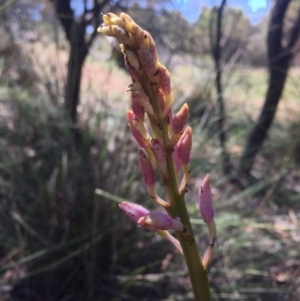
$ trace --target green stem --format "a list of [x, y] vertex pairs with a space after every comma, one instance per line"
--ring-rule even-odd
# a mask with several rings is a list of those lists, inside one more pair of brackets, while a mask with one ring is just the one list
[[207, 274], [202, 264], [190, 221], [186, 205], [184, 195], [179, 194], [172, 155], [172, 150], [167, 148], [169, 141], [167, 125], [163, 121], [162, 111], [161, 111], [158, 96], [152, 88], [147, 79], [142, 79], [141, 83], [151, 102], [156, 113], [161, 126], [162, 136], [167, 152], [168, 179], [163, 179], [166, 192], [169, 197], [171, 204], [171, 209], [167, 212], [173, 217], [179, 217], [181, 221], [186, 227], [188, 231], [182, 232], [177, 232], [177, 237], [181, 245], [186, 263], [188, 267], [189, 274], [194, 293], [195, 299], [197, 301], [211, 301], [211, 297]]
[[167, 187], [168, 192], [171, 196], [171, 208], [174, 213], [174, 217], [179, 217], [181, 221], [187, 228], [187, 233], [177, 232], [177, 237], [182, 247], [187, 266], [188, 266], [189, 274], [194, 293], [195, 299], [197, 301], [210, 301], [211, 298], [207, 274], [204, 268], [200, 259], [199, 253], [191, 225], [185, 201], [184, 196], [179, 194], [176, 182], [175, 172], [172, 157], [172, 153], [168, 151], [167, 158], [167, 162], [170, 178], [170, 182], [171, 186]]

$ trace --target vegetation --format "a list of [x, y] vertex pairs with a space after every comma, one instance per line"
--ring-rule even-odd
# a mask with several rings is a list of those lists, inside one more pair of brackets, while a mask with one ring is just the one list
[[[50, 1], [34, 0], [6, 1], [5, 6], [1, 6], [0, 81], [0, 300], [193, 300], [188, 274], [180, 255], [170, 245], [128, 221], [118, 209], [116, 197], [154, 208], [140, 182], [141, 176], [135, 154], [137, 149], [130, 136], [124, 113], [128, 107], [129, 97], [124, 97], [124, 92], [130, 83], [123, 70], [111, 59], [111, 45], [101, 36], [95, 36], [83, 65], [76, 124], [65, 111], [65, 88], [70, 47]], [[263, 145], [258, 152], [250, 173], [253, 177], [251, 183], [245, 181], [242, 188], [231, 182], [224, 176], [219, 135], [217, 98], [214, 85], [215, 69], [211, 54], [211, 29], [210, 7], [203, 10], [198, 22], [190, 24], [175, 12], [155, 9], [148, 2], [147, 13], [152, 12], [153, 34], [159, 53], [171, 71], [176, 111], [186, 101], [190, 108], [190, 121], [194, 135], [191, 166], [193, 180], [189, 185], [186, 201], [196, 237], [202, 250], [207, 246], [207, 233], [198, 211], [196, 201], [199, 186], [206, 173], [210, 174], [218, 231], [218, 238], [208, 276], [213, 300], [300, 300], [299, 226], [300, 192], [299, 86], [299, 77], [297, 44], [274, 120]], [[229, 154], [233, 168], [237, 168], [248, 137], [264, 103], [268, 85], [266, 42], [270, 16], [254, 27], [242, 13], [226, 5], [223, 12], [222, 33], [230, 35], [224, 40], [221, 63], [223, 91], [226, 113], [224, 128], [226, 132], [226, 150]], [[285, 17], [283, 32], [289, 32], [291, 20], [296, 20], [299, 7], [298, 1], [290, 1]], [[140, 13], [145, 9], [124, 0], [125, 9], [144, 27]], [[240, 43], [240, 53], [233, 52], [234, 43]], [[238, 22], [240, 32], [229, 30]], [[149, 23], [147, 29], [152, 33]]]

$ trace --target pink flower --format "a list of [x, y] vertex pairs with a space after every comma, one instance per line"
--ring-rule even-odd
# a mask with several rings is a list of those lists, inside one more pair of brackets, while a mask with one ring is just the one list
[[148, 114], [153, 115], [154, 113], [153, 107], [152, 106], [147, 95], [142, 88], [140, 83], [136, 81], [134, 81], [128, 88], [128, 89], [131, 93], [131, 101], [132, 103], [136, 103], [144, 108], [144, 109]]
[[167, 214], [161, 212], [155, 211], [151, 212], [142, 206], [140, 205], [129, 202], [123, 202], [119, 204], [119, 208], [132, 220], [140, 226], [145, 228], [151, 231], [155, 232], [159, 230], [166, 230], [173, 229], [177, 231], [184, 231], [184, 226], [181, 222], [176, 219], [174, 219]]
[[138, 58], [134, 52], [129, 50], [126, 50], [125, 46], [122, 44], [119, 45], [121, 50], [124, 55], [124, 58], [125, 66], [130, 75], [133, 81], [134, 80], [138, 80], [138, 73], [140, 69], [140, 64]]
[[201, 186], [200, 187], [198, 195], [198, 200], [200, 212], [203, 219], [205, 223], [207, 223], [212, 219], [214, 218], [214, 210], [212, 204], [212, 197], [210, 185], [209, 175], [206, 175]]
[[192, 140], [192, 131], [191, 127], [187, 127], [183, 133], [178, 143], [178, 156], [180, 160], [183, 165], [189, 164], [191, 156]]
[[115, 38], [119, 41], [117, 42], [121, 43], [132, 46], [132, 48], [135, 44], [135, 41], [132, 35], [129, 34], [123, 29], [117, 25], [108, 25], [104, 23], [96, 30], [108, 36], [116, 37]]
[[[145, 138], [144, 136], [147, 135], [145, 127], [143, 127], [144, 123], [141, 121], [135, 119], [135, 116], [133, 112], [129, 110], [127, 112], [127, 120], [131, 130], [132, 134], [138, 143], [141, 148], [148, 148], [149, 146], [149, 144], [148, 137]], [[140, 127], [137, 126], [141, 125], [140, 126]]]
[[143, 150], [140, 150], [139, 153], [139, 166], [140, 166], [143, 177], [144, 182], [146, 185], [147, 186], [154, 186], [155, 182], [155, 172], [152, 164], [150, 160]]
[[123, 202], [119, 204], [119, 208], [132, 220], [136, 223], [138, 222], [140, 218], [148, 214], [149, 212], [149, 210], [148, 210], [142, 206], [134, 203], [128, 202]]
[[170, 94], [172, 90], [171, 85], [170, 74], [168, 70], [164, 65], [160, 64], [158, 65], [159, 69], [160, 83], [160, 88], [163, 94], [166, 95]]
[[181, 108], [178, 113], [177, 113], [173, 116], [172, 123], [172, 130], [174, 134], [182, 134], [184, 127], [186, 124], [188, 119], [189, 113], [189, 109], [187, 104], [185, 103]]
[[175, 171], [179, 171], [181, 167], [181, 163], [179, 158], [178, 155], [178, 148], [176, 144], [175, 146], [172, 154], [174, 165]]
[[166, 152], [163, 141], [161, 138], [153, 138], [150, 143], [150, 147], [153, 152], [156, 159], [158, 165], [163, 175], [165, 175], [168, 173], [166, 159]]
[[130, 99], [131, 108], [135, 116], [135, 118], [139, 120], [140, 121], [144, 121], [145, 112], [144, 107], [139, 104], [138, 103], [132, 96], [132, 93]]
[[172, 113], [171, 104], [165, 101], [165, 97], [161, 91], [160, 90], [158, 91], [159, 95], [159, 101], [161, 110], [166, 121], [166, 124], [171, 124], [173, 116]]
[[146, 228], [151, 231], [166, 230], [173, 229], [177, 231], [181, 231], [181, 233], [184, 229], [184, 225], [179, 221], [175, 219], [174, 219], [167, 214], [161, 212], [155, 211], [151, 211], [153, 212], [150, 212], [146, 215], [142, 217], [138, 220], [138, 225], [142, 226]]
[[157, 57], [154, 56], [152, 51], [146, 46], [140, 46], [138, 50], [138, 55], [143, 69], [147, 76], [154, 76], [157, 71], [157, 63], [158, 65]]
[[151, 139], [151, 148], [154, 153], [155, 156], [158, 161], [162, 161], [166, 159], [166, 151], [164, 147], [164, 144], [161, 138], [155, 138]]

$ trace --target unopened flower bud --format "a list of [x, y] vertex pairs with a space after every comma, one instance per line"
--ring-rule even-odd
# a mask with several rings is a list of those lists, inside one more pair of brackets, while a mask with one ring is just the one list
[[126, 19], [128, 23], [130, 23], [134, 22], [132, 18], [127, 14], [123, 12], [121, 12], [120, 15], [120, 17]]
[[132, 85], [129, 86], [129, 91], [131, 91], [131, 97], [133, 101], [138, 103], [139, 105], [143, 107], [148, 114], [153, 115], [154, 113], [153, 107], [152, 106], [147, 95], [142, 88], [139, 82], [135, 81]]
[[191, 156], [192, 140], [192, 131], [191, 127], [187, 127], [183, 133], [178, 143], [178, 156], [182, 164], [188, 164], [190, 161]]
[[150, 160], [143, 150], [140, 150], [139, 153], [139, 165], [143, 176], [143, 180], [147, 187], [148, 186], [154, 186], [155, 182], [155, 172], [152, 164]]
[[156, 74], [157, 72], [158, 62], [157, 57], [154, 56], [153, 53], [148, 47], [144, 46], [140, 46], [138, 50], [138, 55], [143, 69], [147, 76], [152, 76]]
[[138, 25], [134, 22], [131, 22], [129, 31], [132, 35], [135, 40], [136, 44], [138, 48], [142, 45], [143, 45], [144, 39], [144, 30]]
[[112, 16], [110, 20], [113, 24], [117, 25], [125, 30], [127, 26], [126, 25], [126, 21], [127, 23], [126, 19], [122, 18], [118, 17], [120, 16], [114, 15], [116, 16]]
[[209, 223], [209, 220], [213, 219], [215, 214], [214, 211], [212, 203], [212, 195], [210, 185], [209, 175], [206, 175], [200, 187], [198, 194], [198, 202], [201, 215], [205, 223]]
[[117, 25], [107, 25], [103, 24], [96, 30], [108, 36], [110, 36], [115, 37], [118, 41], [120, 43], [127, 44], [132, 47], [135, 45], [135, 41], [131, 35], [123, 29]]
[[145, 46], [148, 50], [149, 48], [150, 53], [152, 54], [153, 60], [157, 62], [156, 65], [157, 68], [159, 64], [158, 60], [158, 57], [156, 49], [156, 46], [154, 41], [152, 37], [149, 32], [148, 32], [144, 30], [144, 37], [143, 46]]
[[119, 208], [132, 220], [137, 223], [141, 217], [145, 216], [146, 215], [150, 212], [149, 210], [140, 205], [129, 202], [123, 202], [119, 204]]
[[166, 161], [166, 152], [163, 141], [161, 138], [153, 138], [150, 143], [150, 147], [153, 152], [157, 162], [159, 168], [163, 175], [165, 175], [168, 173]]
[[159, 82], [160, 88], [161, 90], [164, 95], [170, 94], [172, 90], [171, 83], [170, 74], [168, 70], [165, 66], [160, 63], [158, 64], [158, 68], [160, 79], [160, 84]]
[[174, 219], [167, 214], [160, 212], [156, 211], [152, 211], [147, 214], [147, 215], [143, 216], [138, 220], [138, 224], [152, 231], [165, 230], [173, 229], [180, 232], [184, 231], [184, 226], [181, 222], [176, 219]]
[[141, 148], [148, 148], [149, 146], [149, 141], [150, 137], [146, 129], [145, 123], [136, 119], [135, 118], [134, 114], [132, 111], [128, 110], [127, 113], [127, 117], [128, 123], [130, 127], [132, 134], [138, 143]]
[[147, 188], [147, 190], [151, 198], [159, 205], [165, 208], [170, 208], [170, 204], [159, 197], [156, 192], [154, 185], [155, 185], [155, 172], [152, 164], [149, 158], [142, 149], [139, 152], [139, 164], [143, 176], [143, 180]]
[[172, 124], [172, 131], [170, 137], [170, 146], [173, 147], [179, 140], [183, 132], [185, 125], [186, 125], [189, 113], [189, 109], [187, 104], [185, 103], [181, 108], [178, 113], [173, 116], [171, 126]]
[[187, 127], [181, 137], [177, 145], [178, 156], [181, 163], [184, 174], [184, 176], [181, 182], [179, 189], [180, 194], [182, 194], [186, 191], [186, 187], [190, 179], [190, 160], [191, 156], [192, 140], [192, 131], [190, 127]]
[[129, 17], [128, 14], [125, 18], [123, 13], [119, 16], [113, 13], [109, 12], [102, 15], [102, 17], [104, 21], [105, 24], [109, 25], [114, 24], [112, 25], [116, 25], [127, 31], [130, 29], [132, 20], [130, 17], [131, 22], [128, 17]]
[[184, 126], [186, 125], [188, 118], [189, 112], [189, 108], [187, 104], [185, 103], [181, 108], [178, 113], [173, 116], [172, 123], [172, 129], [173, 133], [178, 135], [183, 133]]
[[122, 52], [126, 58], [125, 61], [127, 61], [130, 67], [135, 69], [138, 73], [141, 67], [138, 56], [137, 55], [134, 51], [124, 48], [126, 47], [122, 44], [120, 44], [120, 48]]
[[172, 154], [174, 165], [175, 170], [176, 172], [180, 170], [181, 166], [181, 164], [180, 160], [178, 156], [178, 148], [176, 144], [173, 150]]
[[132, 95], [131, 94], [130, 100], [131, 108], [134, 114], [136, 119], [140, 121], [144, 122], [144, 119], [145, 111], [144, 107], [139, 104], [136, 100], [136, 99], [132, 97]]
[[[172, 119], [173, 117], [171, 107], [170, 107], [168, 111], [164, 114], [163, 115], [165, 121], [168, 126], [171, 125]], [[161, 91], [158, 91], [159, 99], [160, 106], [162, 114], [165, 110], [165, 104], [164, 97]]]
[[102, 17], [105, 25], [111, 25], [115, 24], [111, 21], [111, 18], [115, 17], [119, 18], [118, 17], [116, 14], [109, 12], [110, 13], [106, 13], [102, 14]]

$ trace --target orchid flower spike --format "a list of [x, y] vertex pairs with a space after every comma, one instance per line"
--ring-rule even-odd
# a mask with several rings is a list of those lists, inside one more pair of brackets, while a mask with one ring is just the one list
[[[104, 23], [97, 30], [102, 33], [116, 38], [124, 57], [125, 65], [132, 81], [128, 87], [131, 110], [127, 110], [127, 119], [131, 132], [141, 149], [138, 156], [139, 164], [148, 193], [154, 201], [165, 209], [167, 213], [163, 213], [159, 211], [150, 211], [142, 206], [128, 202], [123, 202], [119, 204], [120, 209], [133, 221], [140, 226], [154, 232], [170, 241], [183, 256], [187, 264], [192, 285], [194, 290], [195, 300], [211, 300], [206, 275], [212, 255], [216, 234], [216, 226], [214, 220], [214, 211], [212, 205], [212, 199], [208, 175], [206, 176], [200, 189], [198, 198], [201, 215], [208, 227], [210, 240], [209, 245], [202, 259], [203, 266], [199, 259], [197, 247], [184, 200], [184, 194], [190, 178], [190, 166], [192, 143], [192, 128], [186, 125], [189, 114], [188, 104], [184, 104], [174, 116], [172, 110], [173, 97], [171, 79], [169, 71], [159, 60], [155, 43], [151, 35], [137, 24], [129, 15], [122, 12], [119, 16], [113, 13], [102, 14]], [[165, 200], [159, 197], [155, 189], [156, 181], [156, 171], [159, 175], [161, 183], [165, 192]], [[177, 231], [178, 240], [167, 230]]]

